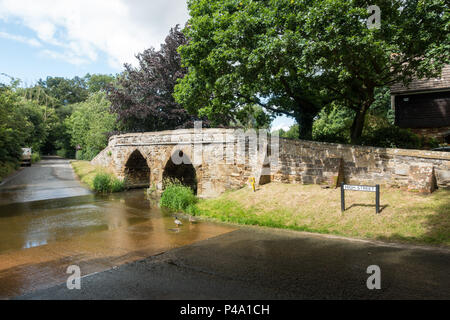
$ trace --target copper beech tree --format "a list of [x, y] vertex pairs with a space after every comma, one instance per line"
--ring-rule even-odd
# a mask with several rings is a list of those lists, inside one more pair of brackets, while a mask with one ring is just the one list
[[186, 73], [187, 69], [181, 66], [181, 58], [177, 51], [179, 46], [187, 43], [186, 38], [177, 25], [170, 32], [158, 52], [153, 48], [149, 48], [136, 56], [139, 63], [138, 67], [134, 67], [129, 64], [125, 64], [125, 70], [119, 77], [116, 83], [108, 88], [108, 97], [111, 102], [111, 111], [116, 114], [122, 131], [135, 132], [153, 131], [191, 127], [197, 118], [189, 114], [173, 97], [173, 90], [178, 78], [182, 78]]

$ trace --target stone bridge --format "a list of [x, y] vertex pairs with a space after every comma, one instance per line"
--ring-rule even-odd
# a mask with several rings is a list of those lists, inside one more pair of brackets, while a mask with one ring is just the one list
[[[242, 131], [231, 129], [202, 129], [198, 132], [194, 129], [182, 129], [179, 130], [118, 135], [110, 138], [108, 146], [97, 157], [92, 160], [93, 164], [108, 168], [120, 178], [125, 179], [127, 187], [153, 187], [159, 190], [163, 190], [165, 181], [174, 178], [191, 187], [200, 197], [210, 197], [218, 195], [226, 190], [239, 188], [245, 185], [250, 176], [257, 177], [257, 182], [260, 182], [262, 163], [258, 168], [256, 164], [252, 164], [249, 149], [249, 136], [242, 135]], [[265, 151], [263, 157], [266, 156], [267, 142], [263, 142], [262, 147]]]
[[450, 153], [443, 152], [365, 147], [287, 139], [269, 138], [263, 134], [256, 135], [252, 130], [245, 132], [235, 129], [184, 129], [170, 131], [124, 134], [111, 137], [108, 146], [92, 160], [93, 164], [107, 168], [125, 181], [128, 187], [153, 187], [159, 190], [163, 190], [165, 180], [174, 178], [191, 187], [199, 197], [214, 197], [229, 189], [236, 189], [248, 185], [249, 177], [255, 177], [256, 183], [262, 184], [272, 181], [285, 183], [324, 184], [335, 186], [340, 180], [349, 183], [373, 185], [377, 184], [431, 193], [436, 187], [450, 188]]

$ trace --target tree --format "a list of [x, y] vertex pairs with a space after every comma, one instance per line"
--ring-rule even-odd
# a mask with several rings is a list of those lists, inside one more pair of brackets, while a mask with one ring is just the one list
[[181, 66], [181, 58], [177, 51], [179, 46], [186, 43], [186, 38], [177, 26], [171, 30], [158, 52], [153, 47], [136, 56], [139, 62], [139, 67], [135, 68], [128, 64], [125, 65], [125, 70], [116, 83], [108, 88], [108, 97], [111, 102], [111, 111], [117, 114], [118, 120], [125, 131], [139, 132], [181, 128], [193, 126], [193, 122], [196, 118], [188, 114], [186, 110], [173, 99], [173, 91], [177, 80], [185, 75], [186, 69]]
[[18, 102], [18, 110], [21, 114], [26, 120], [29, 125], [23, 125], [21, 129], [25, 136], [24, 142], [24, 146], [32, 147], [33, 152], [39, 152], [47, 139], [49, 128], [48, 124], [45, 118], [45, 107], [40, 105], [35, 101], [22, 98], [22, 96]]
[[314, 1], [302, 1], [303, 6], [294, 6], [292, 1], [250, 1], [218, 0], [214, 1], [204, 0], [190, 0], [188, 6], [191, 17], [184, 31], [189, 39], [188, 43], [180, 48], [183, 64], [190, 70], [175, 88], [175, 98], [191, 112], [207, 116], [215, 124], [226, 124], [248, 105], [258, 105], [275, 115], [284, 114], [295, 118], [300, 125], [299, 135], [304, 138], [311, 138], [313, 120], [323, 104], [319, 81], [321, 77], [313, 65], [304, 62], [304, 41], [300, 28], [296, 22], [304, 13], [307, 5]]
[[106, 91], [109, 86], [112, 85], [116, 78], [116, 77], [112, 75], [100, 74], [92, 74], [92, 75], [88, 73], [84, 78], [85, 79], [88, 90], [91, 93], [96, 93], [100, 91]]
[[355, 112], [350, 135], [352, 143], [357, 143], [362, 135], [367, 112], [375, 100], [376, 89], [400, 82], [407, 84], [414, 78], [432, 77], [438, 75], [445, 63], [449, 63], [450, 37], [450, 17], [448, 3], [444, 0], [383, 0], [376, 3], [381, 10], [381, 25], [379, 29], [366, 27], [366, 22], [371, 14], [367, 12], [367, 8], [373, 2], [360, 0], [349, 1], [345, 0], [318, 0], [308, 9], [308, 14], [297, 21], [304, 34], [306, 48], [304, 52], [307, 61], [313, 61], [322, 74], [323, 86], [337, 101]]
[[4, 166], [8, 163], [16, 164], [22, 155], [21, 147], [32, 147], [34, 152], [39, 152], [41, 147], [47, 136], [47, 128], [44, 117], [44, 107], [34, 101], [25, 99], [19, 92], [18, 88], [19, 82], [13, 81], [12, 85], [6, 85], [0, 84], [0, 177], [4, 171]]
[[71, 157], [75, 154], [70, 142], [70, 136], [67, 132], [67, 128], [64, 120], [72, 114], [74, 104], [84, 102], [90, 95], [101, 91], [105, 91], [106, 87], [114, 81], [115, 77], [111, 75], [95, 74], [92, 75], [88, 73], [83, 77], [66, 78], [60, 77], [48, 77], [44, 80], [39, 80], [37, 84], [28, 88], [17, 88], [17, 92], [24, 97], [25, 100], [38, 105], [43, 106], [43, 117], [46, 129], [46, 133], [43, 140], [39, 141], [41, 149], [44, 153], [53, 153], [57, 152], [60, 156]]
[[115, 120], [117, 117], [109, 112], [110, 106], [110, 102], [108, 101], [104, 92], [98, 92], [91, 95], [87, 101], [76, 104], [72, 106], [74, 111], [65, 121], [67, 131], [70, 135], [70, 143], [74, 150], [76, 146], [80, 145], [85, 159], [90, 160], [103, 149], [108, 145], [108, 134], [116, 129]]
[[313, 125], [313, 139], [317, 141], [340, 143], [350, 143], [350, 129], [355, 112], [337, 103], [331, 103], [331, 104], [322, 109]]
[[237, 112], [236, 116], [236, 120], [229, 124], [232, 126], [241, 127], [245, 129], [251, 128], [256, 129], [264, 129], [262, 128], [268, 129], [273, 119], [270, 115], [265, 112], [260, 106], [256, 105], [248, 105], [243, 108]]
[[291, 126], [290, 127], [286, 132], [284, 129], [279, 129], [278, 132], [278, 136], [284, 138], [294, 139], [298, 139], [299, 135], [299, 125], [297, 124], [295, 124]]
[[24, 129], [28, 129], [31, 125], [27, 120], [25, 116], [20, 112], [19, 107], [20, 96], [18, 96], [10, 86], [2, 86], [0, 89], [0, 166], [6, 162], [17, 162], [21, 155], [21, 147], [23, 147], [24, 142], [27, 137]]
[[54, 103], [53, 107], [57, 107], [70, 104], [81, 102], [86, 100], [89, 94], [85, 78], [81, 78], [77, 76], [75, 78], [69, 79], [61, 77], [48, 77], [44, 80], [40, 79], [37, 84], [36, 87], [43, 89], [46, 94], [54, 99]]
[[192, 0], [188, 2], [191, 18], [185, 31], [190, 42], [180, 49], [183, 63], [190, 70], [175, 88], [176, 99], [190, 110], [197, 110], [219, 122], [231, 116], [245, 104], [256, 103], [275, 113], [282, 113], [295, 117], [300, 126], [299, 133], [302, 138], [311, 138], [313, 120], [322, 107], [333, 101], [356, 112], [351, 127], [351, 142], [357, 143], [362, 133], [367, 111], [374, 101], [375, 89], [398, 82], [409, 83], [413, 77], [423, 78], [438, 75], [444, 64], [449, 62], [449, 10], [445, 0], [384, 0], [376, 1], [382, 12], [381, 28], [367, 28], [367, 21], [371, 15], [367, 10], [372, 1], [364, 0], [302, 0], [222, 1]]

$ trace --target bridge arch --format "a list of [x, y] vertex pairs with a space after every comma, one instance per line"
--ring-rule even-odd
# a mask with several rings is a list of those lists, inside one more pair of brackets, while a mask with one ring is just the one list
[[190, 187], [194, 192], [194, 194], [197, 194], [197, 174], [195, 169], [190, 158], [183, 150], [177, 149], [171, 154], [164, 167], [162, 176], [163, 180], [163, 189], [166, 183], [171, 180], [177, 180], [183, 184]]
[[150, 169], [145, 158], [139, 150], [135, 149], [129, 156], [127, 161], [125, 165], [124, 174], [125, 179], [127, 187], [136, 188], [145, 187], [149, 187], [150, 181]]

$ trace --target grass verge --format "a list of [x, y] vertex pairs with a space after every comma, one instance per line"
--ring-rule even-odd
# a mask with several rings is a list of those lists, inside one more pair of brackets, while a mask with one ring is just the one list
[[363, 192], [346, 192], [346, 211], [342, 213], [340, 209], [340, 189], [324, 189], [316, 185], [300, 185], [271, 183], [260, 187], [254, 193], [248, 188], [228, 192], [215, 199], [202, 199], [196, 205], [193, 214], [209, 218], [218, 221], [289, 229], [387, 241], [450, 246], [450, 190], [438, 190], [430, 195], [425, 195], [403, 191], [404, 190], [381, 188], [381, 205], [382, 211], [379, 215], [375, 213], [374, 194]]
[[93, 166], [89, 161], [71, 161], [71, 164], [75, 172], [83, 183], [84, 183], [92, 190], [99, 193], [119, 192], [124, 190], [124, 182], [118, 179], [113, 173], [109, 172], [103, 168], [97, 166]]

